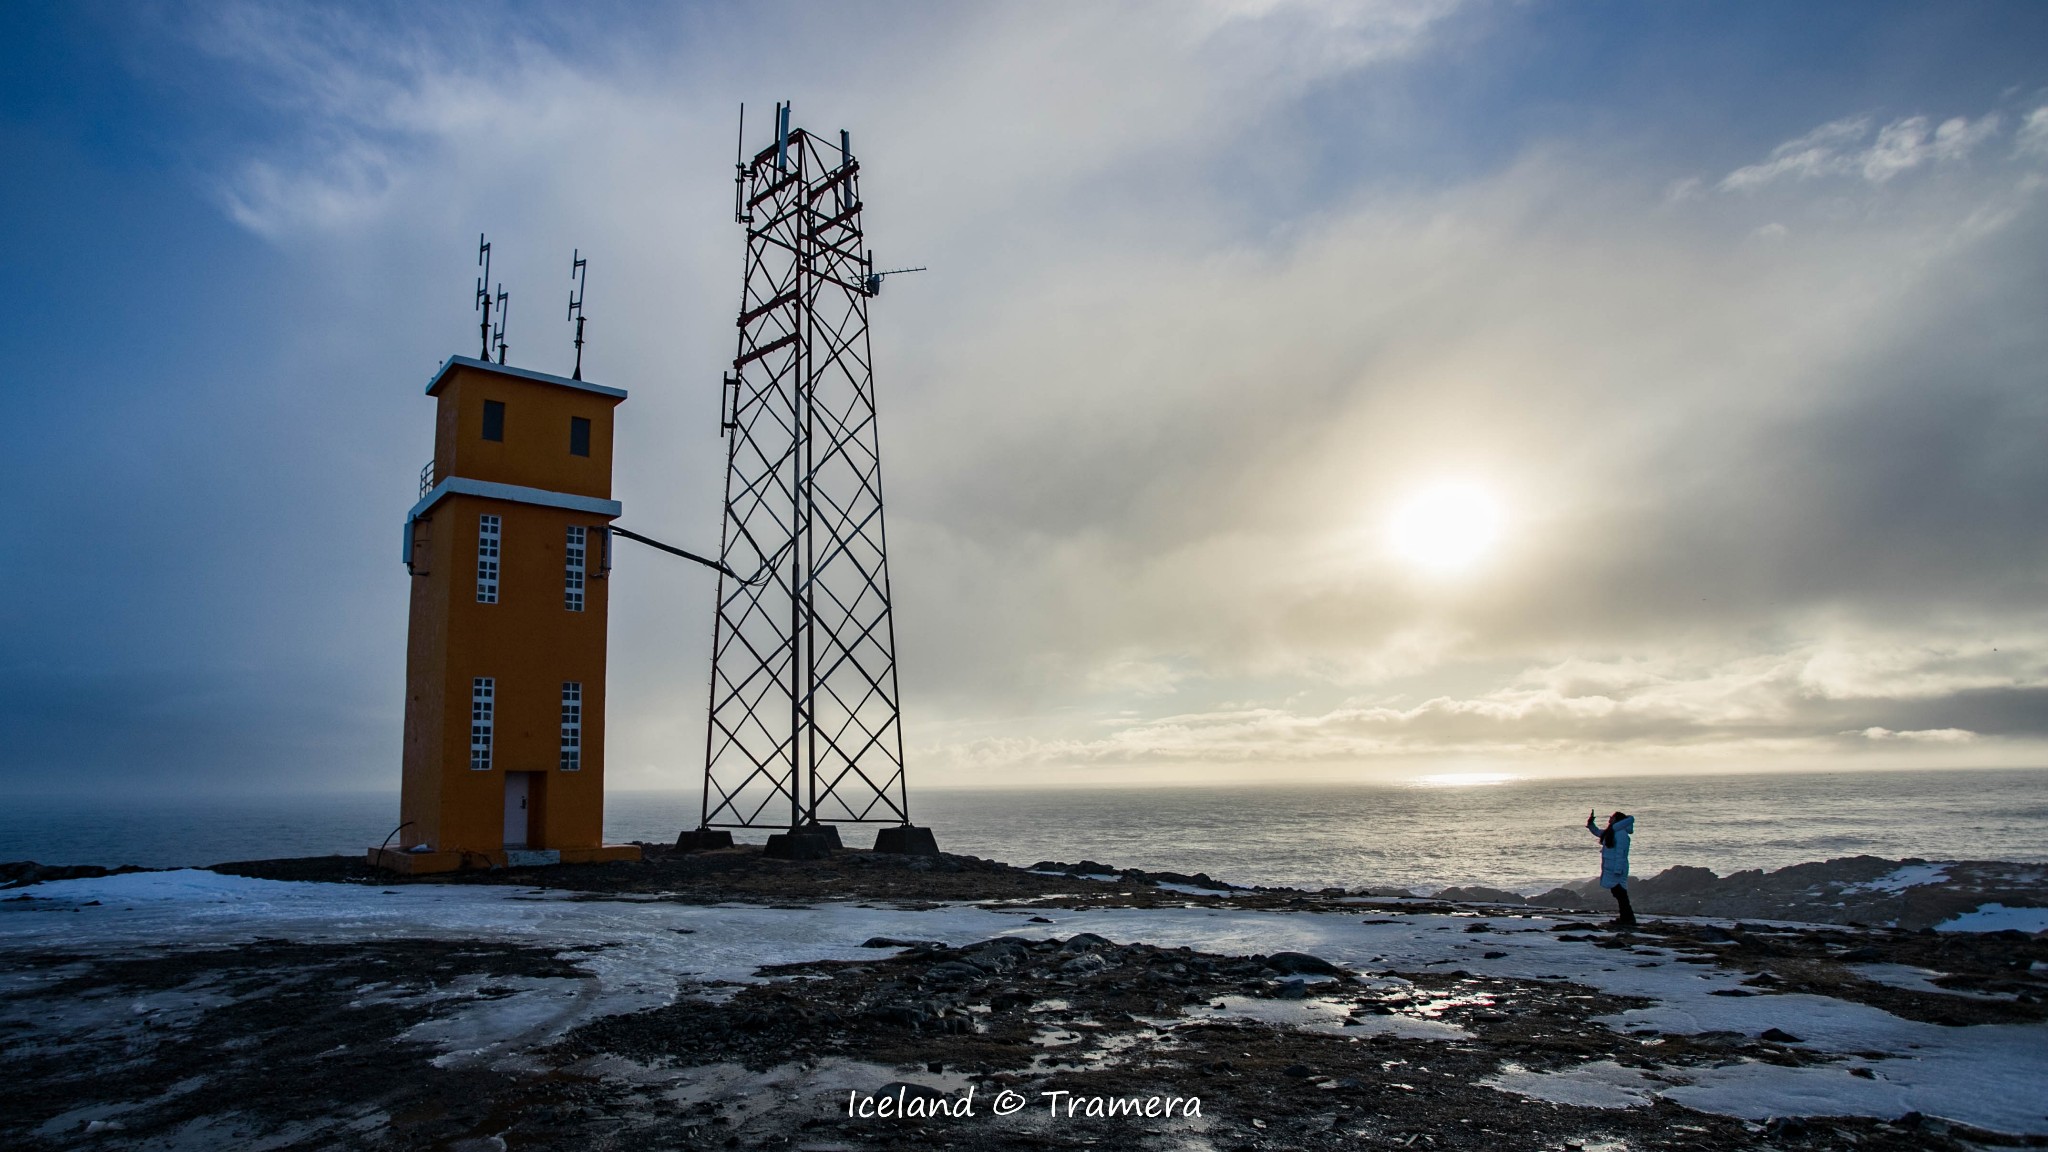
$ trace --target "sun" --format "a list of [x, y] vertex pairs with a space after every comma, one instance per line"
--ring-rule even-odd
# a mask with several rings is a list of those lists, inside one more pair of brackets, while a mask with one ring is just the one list
[[1387, 523], [1389, 545], [1396, 556], [1427, 575], [1452, 578], [1475, 570], [1495, 550], [1501, 531], [1500, 505], [1486, 489], [1476, 484], [1445, 482], [1417, 490], [1397, 507]]

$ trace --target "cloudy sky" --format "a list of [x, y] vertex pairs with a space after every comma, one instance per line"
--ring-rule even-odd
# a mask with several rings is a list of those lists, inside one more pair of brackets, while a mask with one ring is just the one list
[[[624, 388], [617, 487], [631, 527], [686, 545], [715, 546], [722, 452], [715, 423], [744, 241], [729, 212], [736, 111], [793, 99], [799, 126], [849, 130], [863, 158], [868, 230], [882, 263], [932, 268], [891, 282], [874, 314], [912, 780], [932, 784], [1346, 778], [1432, 773], [2048, 764], [2048, 8], [2035, 4], [1242, 3], [5, 6], [0, 17], [0, 374], [9, 519], [0, 624], [0, 769], [14, 789], [390, 788], [398, 779], [407, 580], [395, 544], [432, 439], [425, 380], [446, 354], [472, 352], [474, 237], [488, 229], [511, 304], [511, 362], [565, 373], [569, 251], [590, 257], [588, 377]], [[701, 570], [629, 552], [613, 575], [610, 772], [621, 787], [696, 786], [713, 588]]]

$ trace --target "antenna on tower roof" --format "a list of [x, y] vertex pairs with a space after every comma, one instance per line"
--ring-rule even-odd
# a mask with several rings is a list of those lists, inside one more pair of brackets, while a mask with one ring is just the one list
[[779, 171], [786, 171], [790, 126], [791, 101], [777, 104], [777, 135], [776, 166]]
[[572, 251], [572, 280], [577, 284], [570, 294], [567, 317], [575, 322], [574, 346], [575, 350], [575, 365], [571, 379], [581, 380], [581, 356], [584, 343], [584, 329], [585, 317], [583, 313], [584, 298], [587, 294], [587, 259], [580, 257], [580, 248]]
[[490, 349], [492, 332], [491, 309], [491, 298], [487, 289], [490, 275], [490, 258], [491, 246], [485, 239], [485, 234], [480, 232], [479, 237], [478, 261], [482, 271], [476, 283], [475, 308], [483, 313], [480, 326], [481, 346], [480, 358], [488, 362], [491, 356]]
[[[505, 364], [508, 346], [505, 340], [505, 330], [509, 307], [509, 297], [501, 283], [497, 287], [496, 298], [498, 317], [494, 334], [497, 350], [497, 362], [501, 365]], [[487, 346], [485, 357], [488, 362], [489, 354]]]

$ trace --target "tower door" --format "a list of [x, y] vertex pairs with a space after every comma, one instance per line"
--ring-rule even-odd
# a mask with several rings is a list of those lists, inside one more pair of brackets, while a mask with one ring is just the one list
[[531, 782], [533, 773], [507, 772], [505, 776], [503, 846], [507, 849], [522, 849], [527, 847], [530, 841], [532, 807]]

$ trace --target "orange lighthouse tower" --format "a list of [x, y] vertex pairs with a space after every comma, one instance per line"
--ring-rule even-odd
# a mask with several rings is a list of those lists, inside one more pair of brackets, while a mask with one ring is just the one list
[[371, 864], [415, 874], [479, 867], [638, 859], [637, 846], [602, 844], [605, 684], [610, 524], [622, 511], [611, 492], [614, 411], [625, 391], [455, 355], [445, 362], [425, 389], [438, 403], [434, 460], [421, 473], [421, 496], [406, 519], [403, 554], [411, 579], [401, 814], [396, 844], [369, 850]]

